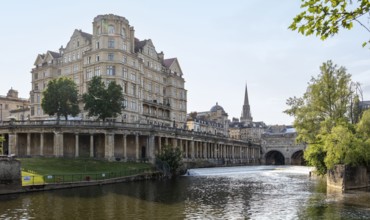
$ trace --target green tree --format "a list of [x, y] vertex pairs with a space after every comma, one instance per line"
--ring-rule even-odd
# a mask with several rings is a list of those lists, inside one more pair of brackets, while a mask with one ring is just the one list
[[160, 153], [157, 156], [156, 154], [156, 159], [162, 164], [167, 164], [170, 170], [170, 172], [172, 175], [176, 175], [179, 173], [180, 169], [182, 166], [182, 153], [180, 149], [181, 148], [175, 147], [175, 148], [171, 146], [167, 145], [162, 148]]
[[[356, 0], [352, 1], [344, 0], [302, 0], [301, 6], [304, 10], [293, 18], [293, 21], [289, 27], [290, 29], [295, 30], [306, 36], [314, 34], [323, 40], [338, 33], [340, 28], [351, 30], [355, 22], [369, 32], [370, 32], [369, 23], [361, 20], [362, 16], [369, 13], [370, 9], [370, 4], [369, 0]], [[364, 47], [368, 42], [363, 42]]]
[[3, 155], [4, 154], [3, 145], [4, 140], [5, 142], [5, 137], [2, 135], [0, 135], [0, 155]]
[[106, 86], [100, 77], [94, 76], [88, 85], [88, 89], [87, 93], [83, 94], [83, 100], [85, 104], [84, 109], [88, 111], [88, 116], [95, 116], [99, 119], [104, 121], [108, 118], [115, 117], [120, 114], [123, 107], [124, 109], [123, 103], [124, 99], [121, 86], [117, 84], [113, 81]]
[[[350, 104], [356, 99], [356, 95], [351, 86], [351, 75], [346, 73], [345, 67], [338, 67], [329, 60], [320, 67], [321, 72], [317, 78], [312, 78], [305, 93], [302, 98], [298, 98], [294, 97], [287, 100], [287, 105], [291, 107], [283, 112], [295, 117], [294, 122], [294, 126], [297, 131], [297, 141], [307, 143], [308, 147], [305, 152], [304, 156], [309, 165], [315, 166], [320, 174], [326, 173], [328, 167], [332, 167], [332, 163], [343, 162], [348, 162], [344, 157], [344, 152], [354, 144], [357, 143], [354, 137], [350, 123], [351, 114], [354, 110], [355, 106]], [[352, 137], [347, 140], [335, 139], [340, 136]]]
[[49, 116], [56, 115], [58, 120], [59, 122], [60, 116], [64, 116], [67, 121], [68, 119], [68, 115], [75, 116], [80, 112], [78, 105], [78, 93], [76, 85], [71, 79], [62, 77], [57, 79], [51, 80], [48, 84], [46, 90], [43, 91], [43, 97], [41, 105], [45, 113], [51, 115]]

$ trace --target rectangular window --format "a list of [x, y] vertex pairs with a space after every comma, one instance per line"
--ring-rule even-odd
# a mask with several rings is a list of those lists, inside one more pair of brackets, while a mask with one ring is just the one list
[[38, 78], [38, 73], [35, 73], [34, 75], [34, 79], [37, 80]]
[[93, 76], [92, 71], [89, 67], [87, 70], [86, 68], [86, 77], [89, 81]]
[[96, 61], [97, 63], [100, 59], [99, 55], [96, 55]]
[[113, 61], [114, 59], [114, 54], [112, 53], [108, 53], [108, 61]]
[[96, 49], [99, 49], [100, 48], [100, 44], [98, 40], [96, 43]]
[[77, 64], [76, 63], [73, 67], [73, 71], [74, 73], [78, 72], [79, 68], [79, 65]]
[[114, 48], [115, 46], [115, 41], [113, 39], [109, 39], [108, 42], [108, 48]]
[[91, 56], [90, 56], [88, 57], [87, 58], [87, 64], [91, 64]]
[[122, 62], [125, 63], [127, 63], [127, 57], [125, 56], [123, 56]]
[[96, 66], [95, 69], [95, 76], [100, 76], [101, 74], [100, 70], [100, 66]]
[[34, 86], [34, 90], [38, 91], [39, 89], [38, 83], [35, 83]]
[[131, 73], [130, 78], [132, 81], [136, 81], [136, 74], [135, 73]]
[[109, 65], [108, 67], [107, 65], [107, 75], [114, 76], [115, 74], [115, 66], [113, 66]]
[[123, 78], [127, 78], [128, 71], [126, 67], [125, 69], [123, 66], [122, 71]]

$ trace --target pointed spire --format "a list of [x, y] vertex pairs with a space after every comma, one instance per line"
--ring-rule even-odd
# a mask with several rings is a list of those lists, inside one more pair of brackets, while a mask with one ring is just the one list
[[248, 124], [252, 122], [253, 120], [250, 109], [249, 100], [248, 96], [247, 83], [246, 84], [245, 89], [244, 106], [243, 104], [242, 112], [241, 116], [240, 121], [246, 123], [244, 124]]
[[244, 101], [244, 105], [249, 105], [248, 92], [247, 88], [247, 84], [246, 82], [245, 89], [245, 94]]

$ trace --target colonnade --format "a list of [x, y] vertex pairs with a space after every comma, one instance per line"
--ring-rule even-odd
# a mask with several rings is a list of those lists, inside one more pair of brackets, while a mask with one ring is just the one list
[[260, 147], [256, 145], [252, 145], [245, 142], [232, 140], [225, 138], [212, 138], [202, 137], [202, 138], [186, 135], [166, 133], [153, 131], [121, 131], [93, 130], [77, 132], [72, 132], [69, 130], [45, 130], [36, 132], [31, 130], [27, 132], [24, 130], [6, 133], [8, 149], [8, 154], [14, 154], [20, 157], [29, 156], [75, 157], [80, 157], [103, 158], [110, 160], [115, 160], [134, 161], [147, 160], [151, 162], [155, 161], [155, 155], [159, 153], [164, 146], [179, 147], [183, 154], [184, 161], [201, 160], [229, 162], [232, 163], [258, 163], [260, 156]]

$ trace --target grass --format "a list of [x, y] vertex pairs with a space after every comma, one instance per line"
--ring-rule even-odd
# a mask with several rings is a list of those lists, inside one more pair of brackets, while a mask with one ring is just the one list
[[61, 158], [20, 158], [22, 170], [22, 176], [29, 176], [30, 180], [26, 181], [22, 178], [23, 185], [40, 184], [46, 183], [84, 181], [89, 180], [98, 180], [131, 175], [142, 173], [151, 169], [151, 165], [146, 163], [122, 162], [110, 162], [102, 160], [98, 160], [87, 158], [77, 158], [73, 159]]

